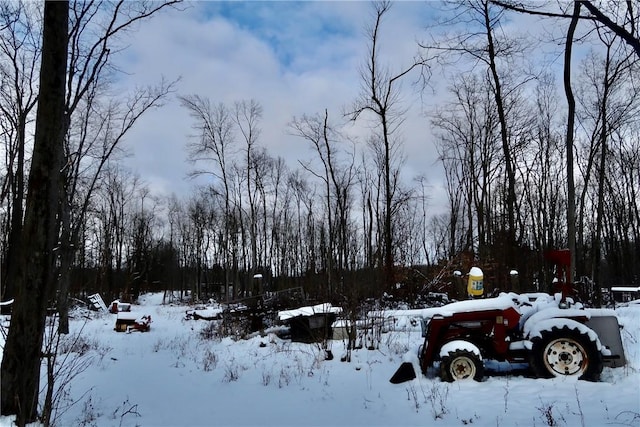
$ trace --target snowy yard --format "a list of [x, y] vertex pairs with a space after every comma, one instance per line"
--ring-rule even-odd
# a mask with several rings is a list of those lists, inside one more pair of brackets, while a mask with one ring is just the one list
[[[60, 403], [56, 426], [71, 426], [365, 426], [457, 426], [466, 425], [489, 426], [640, 426], [640, 304], [617, 308], [628, 365], [617, 369], [604, 368], [601, 381], [597, 383], [567, 379], [530, 379], [516, 371], [510, 373], [508, 364], [495, 364], [482, 382], [443, 383], [434, 373], [396, 386], [388, 381], [408, 350], [416, 348], [422, 341], [419, 325], [408, 331], [384, 333], [378, 350], [355, 349], [351, 362], [340, 362], [345, 347], [343, 341], [331, 341], [334, 359], [325, 361], [325, 352], [315, 344], [291, 343], [272, 334], [239, 341], [207, 337], [210, 321], [184, 319], [187, 306], [161, 304], [162, 294], [149, 294], [141, 298], [141, 304], [132, 306], [132, 312], [152, 315], [150, 332], [118, 333], [114, 331], [115, 314], [92, 312], [91, 318], [76, 317], [72, 323], [74, 337], [82, 330], [61, 374], [61, 379], [74, 366], [68, 393]], [[0, 418], [0, 425], [10, 425], [10, 419]]]

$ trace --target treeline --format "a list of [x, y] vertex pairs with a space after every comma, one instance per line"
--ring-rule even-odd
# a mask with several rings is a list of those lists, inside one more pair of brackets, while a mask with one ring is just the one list
[[[567, 113], [560, 64], [540, 61], [543, 45], [509, 27], [515, 13], [484, 1], [457, 2], [448, 12], [460, 21], [448, 21], [452, 32], [434, 26], [432, 41], [416, 46], [420, 53], [408, 67], [385, 63], [379, 42], [390, 3], [377, 3], [368, 39], [369, 53], [361, 74], [363, 96], [350, 102], [347, 113], [322, 110], [292, 118], [286, 130], [314, 152], [315, 160], [294, 165], [270, 154], [260, 132], [263, 107], [256, 99], [225, 104], [187, 93], [176, 98], [191, 115], [193, 136], [187, 144], [194, 175], [209, 183], [193, 189], [192, 194], [165, 198], [155, 195], [138, 175], [118, 166], [122, 140], [142, 114], [169, 101], [176, 84], [167, 81], [122, 97], [108, 90], [110, 72], [115, 72], [108, 53], [126, 41], [111, 35], [105, 40], [86, 28], [105, 28], [89, 5], [79, 8], [71, 25], [67, 104], [68, 129], [65, 140], [64, 203], [59, 208], [58, 275], [63, 293], [78, 297], [99, 291], [106, 298], [134, 297], [143, 290], [178, 290], [199, 298], [235, 299], [263, 289], [276, 290], [302, 286], [312, 298], [337, 301], [401, 293], [409, 300], [426, 291], [452, 291], [452, 272], [478, 265], [484, 269], [488, 289], [547, 290], [551, 272], [543, 257], [544, 250], [568, 247], [568, 176], [574, 176], [576, 276], [593, 278], [599, 287], [640, 284], [640, 145], [638, 56], [624, 39], [594, 19], [580, 21], [583, 56], [574, 58], [570, 86], [575, 98], [574, 161], [567, 160]], [[5, 165], [2, 175], [2, 299], [12, 297], [12, 261], [20, 253], [26, 178], [29, 170], [29, 126], [35, 114], [39, 60], [39, 6], [32, 3], [2, 3], [1, 56], [2, 87], [2, 142]], [[417, 79], [426, 85], [411, 90], [423, 90], [440, 71], [447, 74], [448, 86], [436, 88], [445, 100], [429, 110], [424, 125], [433, 128], [434, 141], [424, 140], [424, 150], [436, 147], [446, 180], [447, 212], [433, 215], [429, 182], [403, 175], [405, 156], [401, 131], [407, 108], [420, 108], [403, 104], [399, 81]], [[372, 130], [366, 141], [352, 139], [343, 118], [355, 124], [367, 120]], [[156, 9], [142, 10], [132, 2], [126, 16], [132, 23]], [[618, 23], [626, 11], [602, 5], [602, 10]], [[552, 18], [565, 33], [569, 18]], [[519, 281], [514, 283], [508, 272], [519, 271]]]

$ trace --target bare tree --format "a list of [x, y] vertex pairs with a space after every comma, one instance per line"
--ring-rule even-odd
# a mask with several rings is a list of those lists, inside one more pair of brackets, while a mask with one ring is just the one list
[[[41, 15], [40, 7], [34, 3], [21, 2], [4, 2], [0, 4], [0, 26], [2, 27], [0, 41], [0, 111], [2, 117], [0, 124], [0, 135], [4, 141], [6, 174], [0, 183], [0, 204], [7, 200], [8, 210], [6, 268], [2, 271], [0, 295], [5, 299], [13, 298], [15, 281], [6, 279], [12, 276], [18, 259], [24, 212], [26, 162], [25, 149], [27, 138], [27, 126], [33, 119], [32, 114], [37, 102], [36, 78], [40, 59], [41, 42], [39, 38]], [[0, 256], [4, 257], [4, 251]]]
[[256, 145], [260, 134], [260, 130], [258, 124], [262, 116], [262, 107], [256, 100], [237, 102], [234, 107], [234, 113], [235, 121], [246, 145], [245, 152], [244, 177], [246, 188], [246, 193], [249, 206], [248, 218], [249, 224], [249, 232], [250, 252], [248, 261], [250, 261], [249, 272], [249, 277], [252, 278], [256, 269], [259, 265], [258, 248], [258, 212], [259, 208], [257, 199], [258, 193], [257, 188], [260, 184], [261, 176], [260, 172], [261, 162]]
[[127, 237], [132, 221], [131, 214], [134, 197], [141, 185], [139, 177], [127, 170], [109, 163], [102, 179], [102, 184], [97, 190], [97, 200], [92, 207], [97, 225], [95, 233], [99, 246], [98, 264], [100, 269], [97, 279], [98, 290], [113, 298], [118, 298], [124, 290], [120, 287], [124, 280], [124, 273], [126, 258]]
[[[128, 99], [115, 99], [101, 104], [100, 98], [105, 96], [106, 83], [111, 65], [111, 51], [119, 49], [119, 37], [141, 21], [150, 17], [167, 7], [175, 5], [180, 1], [146, 2], [125, 2], [121, 0], [115, 2], [99, 3], [89, 2], [73, 4], [70, 34], [69, 63], [67, 82], [66, 115], [66, 129], [68, 136], [66, 149], [65, 182], [65, 198], [60, 210], [61, 226], [61, 278], [59, 282], [58, 310], [60, 314], [59, 332], [68, 333], [68, 308], [69, 276], [75, 249], [79, 247], [78, 237], [94, 190], [100, 179], [107, 160], [113, 155], [119, 144], [140, 117], [149, 109], [160, 105], [162, 98], [170, 91], [173, 84], [162, 82], [155, 88], [139, 89]], [[71, 129], [72, 124], [78, 128]]]
[[[332, 296], [336, 291], [343, 292], [343, 285], [344, 271], [347, 266], [349, 223], [351, 200], [351, 189], [355, 181], [354, 150], [347, 152], [347, 161], [342, 166], [340, 161], [341, 151], [337, 146], [340, 135], [329, 122], [328, 110], [323, 115], [305, 116], [299, 119], [295, 118], [289, 125], [295, 135], [302, 137], [311, 143], [318, 156], [321, 166], [321, 170], [315, 170], [311, 163], [301, 163], [303, 168], [322, 181], [325, 192], [325, 203], [327, 218], [327, 227], [328, 245], [326, 254], [327, 272], [327, 286], [328, 296]], [[334, 272], [338, 277], [333, 278]]]
[[65, 80], [67, 61], [69, 3], [64, 1], [49, 1], [45, 3], [43, 30], [42, 61], [40, 69], [40, 86], [33, 156], [29, 178], [23, 235], [21, 241], [23, 248], [15, 277], [16, 283], [16, 296], [12, 314], [12, 319], [3, 353], [1, 372], [1, 415], [16, 415], [17, 424], [22, 426], [35, 421], [37, 414], [41, 353], [45, 323], [47, 302], [55, 286], [54, 262], [57, 243], [57, 215], [61, 192], [61, 173], [65, 127]]
[[380, 249], [382, 245], [380, 237], [377, 233], [381, 228], [378, 220], [379, 216], [380, 194], [381, 190], [380, 181], [373, 171], [369, 170], [364, 155], [360, 161], [358, 182], [360, 187], [362, 219], [361, 226], [363, 231], [362, 240], [363, 238], [362, 246], [364, 262], [363, 263], [365, 268], [372, 269], [377, 265], [382, 265], [381, 257], [382, 253]]
[[[44, 325], [44, 309], [48, 300], [54, 297], [53, 284], [62, 284], [60, 311], [66, 314], [67, 280], [57, 282], [53, 270], [55, 256], [68, 256], [73, 246], [69, 240], [71, 226], [67, 201], [68, 191], [66, 176], [62, 176], [79, 157], [78, 153], [72, 153], [63, 161], [64, 145], [59, 153], [57, 143], [62, 143], [79, 103], [84, 101], [108, 62], [111, 39], [125, 28], [165, 7], [168, 3], [154, 4], [149, 8], [141, 3], [132, 7], [134, 14], [127, 14], [123, 22], [119, 13], [128, 7], [123, 2], [114, 5], [111, 23], [99, 29], [106, 31], [86, 52], [87, 34], [96, 34], [96, 16], [105, 16], [99, 11], [107, 3], [94, 3], [74, 4], [73, 14], [70, 18], [68, 2], [61, 2], [55, 6], [45, 3], [40, 92], [38, 102], [38, 114], [48, 114], [47, 120], [40, 119], [36, 123], [36, 135], [30, 177], [28, 196], [37, 200], [40, 205], [37, 220], [29, 217], [29, 203], [35, 203], [28, 200], [21, 241], [17, 249], [26, 250], [23, 245], [36, 245], [28, 251], [37, 255], [24, 254], [19, 262], [16, 277], [10, 279], [18, 286], [24, 286], [16, 296], [17, 313], [23, 308], [32, 304], [33, 311], [27, 315], [39, 324]], [[9, 331], [16, 330], [18, 335], [29, 335], [32, 339], [22, 341], [25, 364], [17, 366], [3, 360], [3, 410], [18, 411], [18, 423], [22, 424], [35, 416], [37, 400], [37, 380], [34, 384], [29, 364], [34, 362], [30, 356], [39, 357], [42, 340], [41, 328], [34, 324], [25, 326], [36, 330], [24, 330], [20, 316], [15, 316]], [[25, 381], [17, 381], [14, 390], [5, 387], [5, 378], [13, 378], [4, 374], [6, 369], [24, 377]], [[24, 258], [35, 256], [44, 257], [31, 262], [29, 272], [24, 273]], [[54, 254], [53, 246], [58, 243], [60, 226], [68, 232]], [[32, 397], [23, 394], [35, 384], [36, 393]], [[47, 24], [51, 25], [53, 19], [56, 30], [47, 36]], [[28, 277], [34, 270], [42, 276], [38, 280]], [[38, 127], [46, 127], [44, 136], [38, 136]], [[42, 149], [49, 150], [44, 160], [38, 157], [42, 155]], [[33, 238], [32, 233], [39, 227], [39, 237]], [[58, 101], [63, 104], [59, 113], [56, 109]], [[60, 66], [66, 69], [62, 75], [57, 72]], [[46, 52], [47, 44], [52, 47], [53, 52]], [[12, 357], [13, 351], [5, 352], [5, 356]], [[36, 299], [30, 303], [19, 299]], [[37, 245], [47, 246], [36, 250]], [[26, 243], [24, 238], [33, 239]], [[58, 131], [62, 132], [58, 141]], [[4, 405], [11, 399], [11, 404]]]
[[521, 2], [517, 2], [498, 0], [491, 0], [491, 2], [504, 8], [522, 13], [540, 16], [573, 19], [592, 21], [598, 21], [632, 48], [636, 55], [640, 57], [640, 39], [638, 36], [638, 23], [640, 19], [638, 7], [634, 7], [634, 2], [630, 1], [621, 2], [615, 1], [602, 3], [595, 5], [592, 1], [586, 0], [577, 1], [589, 12], [590, 15], [584, 15], [572, 13], [568, 14], [561, 12], [557, 12], [541, 10], [539, 2], [534, 3], [532, 6], [523, 6]]
[[[167, 203], [167, 220], [169, 227], [169, 247], [176, 251], [176, 260], [178, 272], [173, 272], [172, 277], [172, 281], [168, 282], [168, 286], [165, 290], [165, 298], [167, 295], [167, 290], [171, 292], [168, 302], [173, 299], [173, 292], [179, 290], [179, 298], [182, 299], [185, 295], [185, 282], [183, 272], [187, 264], [186, 259], [186, 251], [183, 244], [186, 244], [186, 235], [183, 240], [182, 231], [186, 217], [183, 204], [175, 195], [171, 195]], [[176, 289], [176, 280], [178, 283], [178, 289]]]
[[126, 99], [107, 100], [106, 104], [97, 99], [97, 87], [93, 85], [85, 101], [76, 105], [83, 107], [72, 118], [66, 140], [65, 151], [67, 162], [63, 170], [65, 178], [65, 196], [61, 209], [61, 231], [60, 270], [58, 308], [60, 316], [59, 329], [61, 333], [68, 333], [68, 297], [71, 268], [75, 252], [80, 246], [79, 238], [85, 219], [96, 189], [104, 178], [104, 170], [112, 158], [119, 153], [118, 149], [128, 133], [145, 112], [152, 108], [161, 106], [163, 98], [171, 91], [172, 85], [161, 82], [158, 86], [138, 90]]
[[310, 271], [315, 271], [315, 256], [314, 233], [315, 225], [314, 218], [316, 195], [315, 187], [305, 178], [304, 174], [299, 171], [293, 171], [288, 178], [288, 187], [290, 188], [294, 202], [295, 215], [293, 215], [296, 225], [295, 229], [291, 230], [293, 243], [291, 262], [291, 267], [283, 271], [294, 277], [300, 276]]
[[498, 135], [502, 152], [503, 173], [506, 183], [502, 190], [504, 202], [503, 210], [506, 221], [501, 227], [506, 240], [502, 243], [509, 247], [517, 244], [518, 204], [516, 193], [517, 184], [516, 167], [516, 138], [514, 110], [518, 89], [533, 79], [532, 73], [523, 67], [526, 52], [530, 47], [517, 34], [506, 34], [501, 26], [504, 18], [504, 11], [492, 6], [490, 0], [461, 0], [453, 3], [454, 18], [446, 23], [464, 24], [464, 28], [461, 32], [446, 36], [432, 44], [420, 43], [423, 48], [442, 52], [443, 60], [452, 61], [462, 58], [468, 60], [471, 68], [487, 74], [486, 85], [491, 95], [497, 119]]
[[128, 274], [127, 287], [124, 294], [126, 299], [131, 302], [137, 301], [143, 286], [148, 286], [150, 281], [150, 269], [152, 261], [153, 246], [155, 240], [153, 231], [159, 228], [157, 223], [158, 219], [156, 214], [158, 203], [152, 195], [151, 197], [149, 188], [145, 185], [141, 185], [138, 189], [135, 195], [135, 200], [140, 202], [135, 205], [132, 214], [131, 228], [128, 233], [130, 237], [127, 247], [128, 247], [127, 262]]
[[508, 222], [507, 237], [509, 245], [515, 243], [516, 215], [516, 181], [513, 155], [510, 142], [505, 104], [505, 99], [503, 94], [502, 79], [498, 71], [497, 60], [498, 51], [494, 42], [495, 23], [499, 22], [499, 16], [492, 16], [489, 6], [489, 2], [481, 1], [478, 6], [482, 13], [487, 38], [488, 62], [488, 66], [491, 73], [493, 86], [493, 93], [497, 109], [500, 127], [500, 135], [502, 144], [503, 156], [507, 178], [507, 186], [506, 205]]
[[[233, 157], [235, 153], [234, 120], [231, 110], [221, 103], [216, 106], [212, 106], [209, 100], [196, 95], [179, 97], [183, 106], [188, 110], [195, 122], [193, 126], [198, 133], [195, 140], [189, 145], [189, 158], [192, 162], [205, 165], [193, 171], [193, 175], [211, 175], [218, 181], [215, 186], [223, 197], [224, 229], [220, 241], [226, 277], [225, 284], [230, 283], [231, 273], [236, 261], [234, 248], [231, 239], [236, 237], [237, 228], [233, 216], [232, 190], [233, 186]], [[233, 295], [226, 294], [228, 299], [236, 298], [237, 286], [233, 287]]]
[[[640, 42], [638, 36], [639, 9], [635, 8], [633, 2], [607, 2], [596, 4], [588, 0], [574, 1], [572, 10], [566, 13], [562, 8], [559, 12], [546, 8], [546, 4], [525, 5], [509, 1], [491, 0], [492, 3], [509, 10], [540, 16], [558, 18], [565, 18], [570, 20], [565, 40], [564, 57], [564, 88], [568, 106], [567, 117], [567, 125], [565, 139], [566, 149], [567, 199], [567, 223], [568, 245], [572, 254], [571, 269], [572, 274], [576, 269], [576, 257], [581, 255], [582, 249], [580, 241], [576, 242], [577, 231], [582, 232], [582, 227], [576, 230], [576, 186], [574, 180], [574, 146], [576, 105], [571, 82], [571, 65], [573, 45], [577, 26], [580, 21], [589, 21], [601, 25], [611, 33], [623, 40], [626, 45], [632, 48], [636, 56], [640, 56]], [[601, 161], [605, 156], [600, 156]]]
[[379, 127], [379, 136], [372, 141], [379, 147], [381, 173], [384, 181], [383, 188], [384, 217], [382, 225], [384, 270], [384, 281], [387, 286], [391, 286], [394, 282], [394, 247], [396, 243], [392, 232], [393, 212], [396, 195], [397, 183], [394, 179], [397, 175], [398, 170], [399, 150], [398, 130], [403, 121], [404, 113], [400, 104], [399, 91], [399, 86], [403, 78], [416, 69], [423, 70], [427, 64], [427, 60], [423, 58], [414, 59], [411, 64], [399, 72], [394, 74], [380, 63], [379, 41], [381, 28], [383, 19], [390, 9], [391, 3], [387, 1], [374, 3], [374, 24], [366, 31], [369, 39], [369, 53], [366, 65], [361, 73], [362, 90], [360, 96], [348, 114], [352, 120], [357, 120], [363, 113], [368, 112], [374, 115]]
[[[601, 284], [604, 278], [601, 274], [602, 245], [605, 221], [605, 206], [610, 198], [607, 181], [612, 173], [616, 175], [609, 167], [609, 158], [614, 154], [610, 148], [610, 139], [615, 132], [625, 128], [637, 117], [639, 106], [637, 100], [637, 94], [640, 89], [634, 82], [633, 76], [637, 71], [639, 58], [626, 50], [626, 46], [614, 34], [597, 30], [605, 50], [602, 56], [593, 53], [584, 61], [583, 78], [579, 87], [578, 100], [580, 107], [580, 127], [588, 134], [584, 150], [584, 159], [581, 170], [584, 181], [579, 199], [578, 232], [578, 244], [590, 250], [590, 276]], [[584, 211], [595, 211], [592, 224], [588, 224], [590, 217]], [[585, 231], [591, 230], [589, 243], [584, 241]], [[599, 292], [595, 292], [596, 303], [599, 303]], [[593, 201], [588, 205], [587, 194], [592, 193], [589, 197]]]
[[525, 222], [528, 226], [530, 245], [540, 254], [539, 265], [543, 264], [542, 252], [548, 248], [562, 246], [565, 239], [564, 234], [566, 189], [565, 176], [564, 147], [560, 131], [560, 123], [556, 118], [561, 114], [551, 75], [544, 75], [539, 79], [535, 92], [535, 104], [530, 107], [530, 115], [536, 119], [530, 135], [532, 143], [519, 166], [523, 177], [523, 188], [522, 193]]
[[[266, 220], [270, 222], [269, 226], [270, 244], [268, 250], [267, 265], [275, 265], [276, 269], [272, 274], [279, 275], [281, 271], [285, 271], [286, 260], [285, 257], [287, 253], [286, 246], [286, 239], [283, 239], [283, 234], [282, 232], [285, 228], [285, 222], [284, 214], [290, 206], [290, 201], [285, 199], [285, 187], [288, 183], [287, 179], [288, 171], [283, 157], [277, 157], [269, 162], [270, 166], [267, 170], [268, 173], [267, 180], [269, 187], [264, 186], [260, 186], [261, 196], [263, 201], [263, 213]], [[267, 207], [267, 194], [268, 194], [270, 202]], [[269, 193], [265, 192], [269, 189]]]
[[607, 238], [603, 240], [603, 258], [607, 260], [602, 269], [602, 277], [607, 279], [601, 282], [602, 286], [608, 286], [619, 283], [626, 283], [637, 284], [640, 276], [640, 244], [640, 173], [640, 125], [636, 120], [612, 132], [609, 146], [611, 150], [606, 182], [609, 199], [605, 208], [604, 231]]
[[[494, 104], [489, 82], [473, 74], [454, 78], [450, 88], [453, 100], [451, 104], [438, 109], [432, 116], [432, 123], [438, 131], [437, 147], [445, 169], [445, 175], [451, 203], [451, 233], [458, 233], [457, 225], [464, 223], [467, 228], [459, 230], [464, 236], [464, 243], [462, 247], [450, 246], [451, 257], [463, 250], [476, 250], [482, 257], [487, 255], [487, 248], [495, 239], [493, 222], [498, 213], [492, 211], [494, 193], [499, 193], [498, 178], [501, 171], [499, 133], [499, 122]], [[456, 241], [455, 235], [450, 237], [451, 244]], [[463, 218], [458, 218], [460, 212], [464, 212]]]
[[[207, 270], [212, 262], [218, 259], [225, 259], [222, 245], [216, 245], [216, 241], [221, 239], [224, 228], [222, 219], [216, 213], [215, 199], [207, 189], [203, 188], [190, 198], [185, 209], [185, 221], [181, 223], [182, 229], [180, 235], [182, 243], [181, 247], [184, 254], [185, 267], [189, 267], [190, 273], [188, 278], [192, 301], [201, 300], [203, 291], [201, 284], [208, 282]], [[222, 281], [227, 279], [227, 274], [225, 270], [223, 277], [216, 277]]]

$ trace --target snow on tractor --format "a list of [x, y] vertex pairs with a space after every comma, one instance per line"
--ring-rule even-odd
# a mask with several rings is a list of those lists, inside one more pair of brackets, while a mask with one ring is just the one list
[[[624, 366], [626, 362], [620, 334], [620, 327], [614, 310], [585, 308], [581, 303], [575, 302], [565, 291], [554, 295], [501, 293], [498, 297], [455, 302], [441, 307], [413, 310], [403, 313], [420, 318], [423, 328], [424, 343], [418, 350], [419, 367], [423, 374], [438, 361], [442, 380], [450, 382], [467, 379], [482, 380], [484, 373], [485, 361], [492, 360], [502, 362], [527, 363], [534, 377], [545, 378], [568, 376], [597, 382], [604, 366], [613, 367]], [[414, 364], [406, 360], [391, 378], [391, 383], [400, 383], [415, 378]]]

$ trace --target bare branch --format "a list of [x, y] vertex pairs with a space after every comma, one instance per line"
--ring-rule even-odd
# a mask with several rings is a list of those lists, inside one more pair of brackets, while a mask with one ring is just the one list
[[[630, 32], [612, 20], [607, 16], [589, 0], [579, 0], [578, 2], [590, 12], [591, 16], [587, 15], [579, 15], [576, 19], [583, 20], [597, 21], [604, 25], [627, 43], [635, 52], [640, 58], [640, 40], [636, 34], [636, 18], [633, 13], [632, 1], [627, 1], [628, 18], [631, 28]], [[572, 19], [574, 15], [562, 13], [557, 13], [526, 8], [518, 4], [500, 0], [491, 0], [491, 2], [506, 9], [518, 12], [532, 15], [561, 18]]]

